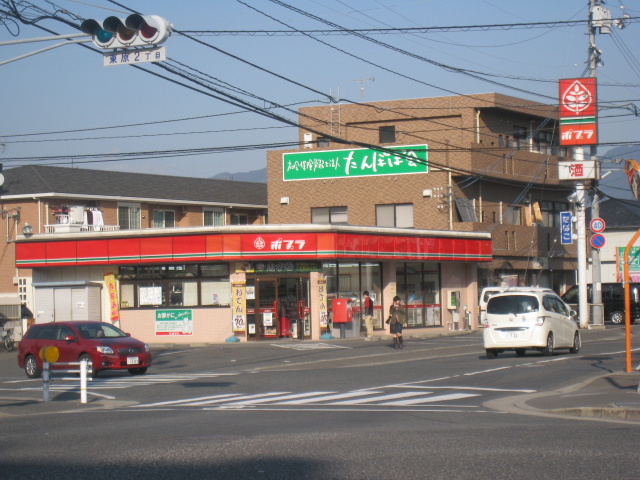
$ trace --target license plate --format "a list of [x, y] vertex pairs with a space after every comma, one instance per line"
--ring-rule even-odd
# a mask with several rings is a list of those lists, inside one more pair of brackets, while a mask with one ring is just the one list
[[506, 338], [510, 338], [513, 339], [518, 338], [518, 333], [507, 333], [505, 334]]
[[130, 365], [135, 365], [139, 364], [139, 358], [137, 357], [128, 357], [127, 360], [127, 364]]

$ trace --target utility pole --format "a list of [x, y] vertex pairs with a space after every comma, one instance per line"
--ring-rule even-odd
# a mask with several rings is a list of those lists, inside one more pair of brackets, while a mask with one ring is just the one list
[[[604, 326], [604, 314], [602, 302], [601, 265], [600, 248], [592, 248], [591, 256], [592, 262], [592, 300], [591, 325]], [[594, 18], [596, 10], [596, 5], [601, 2], [598, 0], [589, 0], [588, 24], [589, 34], [588, 63], [589, 73], [589, 77], [596, 78], [596, 69], [598, 65], [600, 52], [597, 48], [595, 38], [597, 28], [600, 28], [600, 33], [609, 33], [609, 26], [602, 27], [601, 15], [598, 15], [598, 21]], [[598, 193], [598, 182], [601, 172], [600, 164], [597, 158], [597, 145], [591, 145], [590, 150], [590, 159], [596, 163], [596, 178], [591, 182], [592, 190], [591, 219], [600, 218], [599, 207], [600, 197]]]

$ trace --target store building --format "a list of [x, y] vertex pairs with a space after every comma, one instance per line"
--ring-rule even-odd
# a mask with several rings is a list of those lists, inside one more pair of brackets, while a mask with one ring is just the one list
[[[559, 146], [557, 107], [494, 93], [308, 107], [300, 108], [300, 149], [293, 151], [273, 151], [268, 153], [269, 215], [271, 223], [299, 223], [380, 226], [491, 233], [493, 261], [479, 264], [478, 286], [501, 285], [540, 285], [561, 292], [575, 281], [577, 253], [575, 245], [561, 245], [559, 212], [572, 210], [568, 198], [576, 185], [558, 179], [558, 161], [571, 159], [572, 151]], [[369, 145], [381, 146], [385, 151], [373, 151]], [[403, 151], [413, 158], [393, 155]]]
[[[553, 107], [495, 94], [379, 102], [369, 105], [341, 105], [301, 108], [300, 150], [267, 152], [268, 188], [227, 182], [214, 198], [191, 198], [195, 193], [184, 177], [168, 177], [162, 201], [144, 200], [137, 213], [149, 223], [133, 228], [47, 228], [41, 217], [52, 215], [50, 202], [21, 219], [37, 226], [32, 233], [16, 235], [16, 269], [32, 272], [36, 322], [86, 318], [98, 311], [101, 320], [116, 322], [132, 335], [151, 343], [207, 343], [284, 338], [317, 339], [327, 333], [348, 337], [364, 336], [359, 304], [363, 290], [369, 290], [375, 305], [375, 335], [386, 334], [385, 315], [393, 297], [399, 294], [408, 311], [406, 335], [477, 327], [477, 293], [485, 284], [518, 284], [551, 286], [558, 291], [573, 283], [576, 253], [573, 245], [559, 245], [559, 212], [568, 208], [567, 197], [574, 187], [558, 181], [558, 161], [571, 154], [557, 147]], [[94, 205], [116, 225], [128, 217], [119, 198]], [[187, 214], [185, 222], [167, 225], [164, 204]], [[222, 208], [224, 224], [207, 222], [207, 208]], [[260, 191], [268, 206], [268, 218], [259, 201], [247, 201]], [[241, 209], [251, 221], [233, 222], [234, 209]], [[350, 311], [334, 311], [333, 299], [340, 298]], [[100, 289], [100, 306], [96, 309], [95, 290]]]

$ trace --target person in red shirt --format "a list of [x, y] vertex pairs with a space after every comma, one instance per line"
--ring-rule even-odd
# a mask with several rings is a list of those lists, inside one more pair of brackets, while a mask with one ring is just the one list
[[364, 299], [363, 300], [363, 317], [365, 322], [367, 333], [367, 337], [372, 338], [373, 336], [373, 325], [372, 321], [373, 315], [373, 302], [369, 295], [369, 291], [364, 291], [363, 294]]

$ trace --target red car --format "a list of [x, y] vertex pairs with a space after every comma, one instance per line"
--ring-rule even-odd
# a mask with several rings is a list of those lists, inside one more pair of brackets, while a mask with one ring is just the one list
[[18, 356], [18, 365], [24, 369], [29, 378], [41, 377], [43, 365], [39, 352], [44, 346], [56, 346], [59, 352], [59, 360], [50, 367], [54, 369], [74, 369], [78, 367], [57, 365], [66, 362], [78, 362], [85, 358], [91, 361], [90, 375], [95, 376], [102, 370], [117, 370], [126, 369], [133, 375], [144, 374], [152, 363], [152, 354], [147, 344], [133, 338], [128, 334], [108, 323], [83, 321], [74, 321], [70, 322], [57, 322], [32, 325], [19, 343]]

